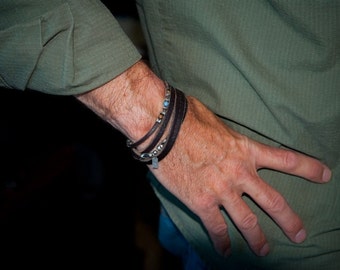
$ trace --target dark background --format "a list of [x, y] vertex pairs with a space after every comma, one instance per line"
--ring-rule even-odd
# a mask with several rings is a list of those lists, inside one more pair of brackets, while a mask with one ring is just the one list
[[[68, 96], [54, 96], [28, 90], [20, 91], [0, 88], [1, 139], [0, 143], [2, 156], [1, 162], [0, 201], [1, 250], [0, 257], [3, 265], [45, 266], [79, 266], [120, 269], [180, 269], [176, 260], [158, 245], [156, 238], [159, 202], [155, 197], [145, 177], [147, 170], [144, 164], [134, 161], [125, 145], [125, 138], [119, 133], [72, 97]], [[103, 1], [117, 17], [137, 19], [134, 1]], [[146, 257], [155, 261], [146, 263]]]

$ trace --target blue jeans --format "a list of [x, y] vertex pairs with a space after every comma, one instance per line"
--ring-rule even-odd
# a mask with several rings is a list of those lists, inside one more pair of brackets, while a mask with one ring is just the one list
[[182, 262], [184, 270], [207, 270], [209, 269], [194, 250], [181, 233], [177, 228], [163, 207], [161, 207], [161, 211], [159, 219], [159, 224], [158, 237], [161, 244], [165, 249], [174, 255], [180, 258]]

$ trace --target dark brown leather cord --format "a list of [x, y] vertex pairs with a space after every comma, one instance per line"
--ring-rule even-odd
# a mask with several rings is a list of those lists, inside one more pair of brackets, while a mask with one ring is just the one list
[[135, 148], [139, 145], [146, 141], [159, 127], [162, 131], [159, 131], [164, 133], [163, 128], [164, 130], [167, 125], [172, 113], [174, 101], [173, 102], [174, 96], [174, 89], [166, 83], [166, 91], [170, 91], [170, 96], [169, 100], [165, 99], [164, 102], [168, 101], [169, 103], [168, 107], [159, 114], [164, 116], [164, 118], [159, 121], [159, 117], [153, 126], [142, 138], [137, 141], [133, 143], [132, 141], [128, 139], [127, 142], [127, 147], [131, 148]]
[[157, 158], [159, 163], [159, 161], [160, 161], [169, 153], [173, 146], [175, 142], [179, 132], [182, 123], [185, 117], [187, 109], [187, 100], [184, 94], [184, 93], [177, 89], [176, 88], [177, 93], [176, 108], [174, 123], [171, 130], [169, 135], [168, 140], [163, 150], [159, 155]]
[[[166, 116], [159, 132], [149, 146], [141, 152], [139, 152], [134, 148], [131, 149], [133, 158], [145, 163], [149, 164], [153, 164], [153, 168], [158, 168], [158, 162], [164, 158], [165, 158], [172, 148], [175, 142], [179, 132], [182, 123], [185, 117], [187, 110], [187, 100], [183, 92], [170, 86], [171, 88], [171, 101]], [[162, 139], [165, 131], [171, 118], [172, 118], [169, 134], [166, 138]]]

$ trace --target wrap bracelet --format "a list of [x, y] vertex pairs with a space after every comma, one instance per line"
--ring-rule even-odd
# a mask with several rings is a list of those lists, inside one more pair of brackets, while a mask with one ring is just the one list
[[184, 94], [184, 93], [179, 90], [175, 90], [177, 91], [177, 93], [176, 112], [174, 121], [170, 131], [169, 137], [167, 138], [167, 142], [164, 147], [163, 149], [156, 158], [158, 159], [156, 160], [152, 160], [153, 164], [160, 161], [169, 153], [173, 146], [178, 135], [181, 125], [184, 120], [187, 110], [187, 100]]
[[169, 109], [172, 110], [171, 105], [171, 100], [173, 97], [170, 86], [166, 83], [165, 82], [166, 87], [165, 91], [166, 91], [164, 100], [163, 101], [163, 108], [151, 129], [139, 140], [135, 142], [132, 142], [129, 138], [126, 142], [128, 148], [134, 148], [146, 141], [159, 127], [162, 122], [166, 125], [167, 125], [168, 118], [165, 117], [166, 114], [167, 116], [167, 112]]
[[[181, 125], [185, 117], [187, 109], [187, 100], [183, 92], [171, 86], [166, 83], [167, 90], [171, 91], [170, 92], [169, 104], [165, 113], [164, 119], [161, 125], [151, 129], [143, 138], [134, 143], [126, 143], [131, 149], [133, 158], [140, 161], [148, 164], [152, 164], [153, 168], [158, 168], [158, 162], [165, 158], [172, 148], [178, 135]], [[136, 147], [138, 141], [138, 146], [140, 141], [145, 141], [145, 137], [149, 138], [154, 132], [159, 129], [159, 130], [150, 144], [141, 152], [137, 151]], [[169, 134], [164, 138], [164, 134], [166, 130], [169, 130]], [[171, 121], [171, 125], [169, 128], [167, 127]]]
[[150, 152], [157, 144], [160, 141], [164, 134], [171, 118], [172, 117], [172, 113], [175, 106], [176, 92], [174, 88], [170, 86], [168, 86], [170, 91], [171, 91], [171, 96], [169, 106], [161, 126], [160, 127], [158, 132], [155, 136], [153, 140], [148, 147], [143, 150], [143, 152]]

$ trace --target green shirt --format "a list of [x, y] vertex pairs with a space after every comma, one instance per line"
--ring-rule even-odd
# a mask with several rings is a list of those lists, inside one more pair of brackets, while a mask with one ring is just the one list
[[183, 1], [137, 0], [153, 69], [163, 78], [186, 93], [197, 97], [235, 129], [257, 140], [274, 146], [293, 149], [318, 158], [331, 167], [333, 174], [331, 182], [325, 185], [314, 184], [299, 178], [267, 170], [261, 170], [260, 175], [284, 196], [293, 209], [301, 216], [307, 229], [308, 237], [303, 244], [295, 244], [289, 241], [274, 222], [248, 198], [244, 198], [257, 215], [271, 246], [271, 252], [265, 259], [253, 255], [243, 238], [226, 215], [232, 246], [232, 256], [224, 260], [216, 254], [200, 221], [159, 184], [155, 179], [151, 180], [157, 194], [177, 226], [202, 257], [217, 269], [340, 269], [340, 78], [340, 1], [302, 1], [212, 0]]
[[[179, 229], [207, 263], [218, 269], [340, 269], [340, 41], [340, 1], [294, 0], [283, 1], [245, 0], [137, 0], [141, 22], [148, 46], [151, 65], [158, 75], [186, 93], [197, 97], [235, 129], [257, 140], [274, 146], [293, 149], [318, 158], [331, 167], [333, 174], [331, 182], [324, 185], [315, 184], [299, 178], [267, 170], [261, 170], [260, 175], [281, 193], [296, 212], [302, 217], [308, 232], [308, 239], [303, 244], [295, 244], [289, 241], [275, 223], [248, 198], [244, 198], [257, 215], [271, 246], [272, 252], [264, 258], [257, 257], [249, 249], [245, 241], [224, 212], [232, 242], [232, 255], [225, 259], [216, 254], [199, 219], [158, 183], [156, 179], [150, 180], [156, 193]], [[71, 95], [88, 91], [103, 84], [128, 68], [142, 57], [110, 14], [99, 1], [88, 1], [2, 0], [0, 8], [0, 86], [24, 90], [28, 88], [56, 95]]]
[[110, 12], [100, 1], [54, 0], [49, 1], [41, 0], [2, 0], [0, 6], [0, 86], [24, 90], [28, 88], [55, 95], [71, 95], [86, 92], [102, 85], [121, 73], [140, 59], [141, 55], [128, 38]]

